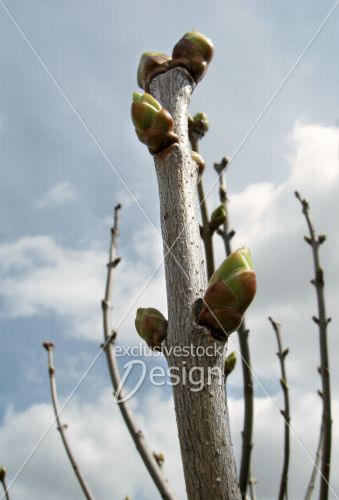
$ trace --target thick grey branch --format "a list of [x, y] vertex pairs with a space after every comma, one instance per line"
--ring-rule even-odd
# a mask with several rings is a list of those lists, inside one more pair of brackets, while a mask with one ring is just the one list
[[43, 345], [47, 351], [48, 355], [48, 367], [50, 383], [50, 389], [52, 402], [58, 431], [59, 431], [65, 450], [84, 495], [87, 500], [94, 500], [94, 498], [85, 479], [82, 474], [76, 461], [67, 439], [66, 432], [67, 426], [61, 422], [59, 405], [56, 385], [54, 361], [53, 357], [54, 345], [50, 342], [45, 342]]
[[[164, 248], [166, 281], [168, 308], [168, 345], [183, 347], [192, 345], [205, 347], [218, 346], [210, 338], [208, 330], [196, 325], [192, 307], [196, 300], [202, 297], [206, 287], [206, 277], [202, 259], [195, 197], [197, 177], [197, 170], [191, 158], [187, 130], [187, 110], [192, 90], [192, 80], [184, 68], [175, 68], [154, 78], [150, 86], [151, 93], [173, 116], [175, 131], [179, 138], [179, 144], [173, 146], [167, 153], [154, 157], [159, 187], [161, 224]], [[236, 500], [240, 499], [231, 440], [224, 384], [224, 352], [216, 352], [215, 355], [207, 355], [183, 357], [170, 354], [168, 360], [170, 367], [180, 374], [181, 383], [173, 385], [173, 389], [180, 445], [184, 468], [187, 493], [190, 500], [206, 500], [206, 498]], [[184, 372], [204, 377], [201, 390], [197, 390], [193, 377], [185, 382], [182, 377]], [[212, 374], [208, 382], [207, 378], [208, 373]], [[167, 252], [167, 247], [171, 248], [171, 253]]]
[[284, 396], [284, 410], [281, 412], [283, 416], [285, 425], [284, 442], [284, 456], [279, 493], [279, 500], [283, 500], [288, 497], [288, 473], [290, 453], [290, 414], [289, 391], [286, 372], [285, 359], [288, 353], [288, 349], [283, 349], [281, 339], [281, 325], [274, 321], [271, 317], [269, 318], [276, 336], [278, 348], [278, 353], [277, 353], [280, 363], [281, 373], [281, 377], [280, 381]]
[[[239, 484], [243, 500], [245, 500], [250, 477], [251, 457], [253, 446], [252, 438], [253, 434], [254, 400], [253, 381], [252, 376], [250, 352], [248, 339], [249, 331], [246, 327], [245, 317], [238, 331], [238, 336], [242, 366], [244, 393], [244, 415], [242, 437], [242, 452], [240, 462]], [[229, 256], [232, 252], [231, 240], [235, 233], [229, 230], [229, 215], [227, 189], [225, 178], [225, 169], [228, 163], [227, 162], [223, 169], [221, 164], [216, 164], [215, 169], [219, 176], [219, 189], [220, 201], [225, 207], [227, 216], [224, 225], [222, 236], [225, 246], [226, 255]]]
[[105, 342], [103, 346], [106, 356], [109, 372], [118, 406], [127, 427], [138, 451], [162, 498], [169, 500], [175, 500], [175, 496], [172, 492], [164, 476], [162, 471], [146, 441], [143, 433], [137, 424], [134, 416], [124, 398], [122, 391], [117, 392], [120, 385], [121, 379], [117, 362], [112, 345], [115, 339], [116, 333], [112, 332], [111, 315], [111, 306], [113, 282], [113, 271], [120, 259], [116, 257], [116, 244], [119, 233], [119, 211], [122, 206], [116, 205], [114, 213], [114, 224], [111, 230], [111, 240], [109, 254], [109, 260], [107, 266], [107, 274], [105, 296], [102, 302], [103, 316], [104, 336]]
[[302, 198], [298, 192], [294, 193], [302, 206], [302, 211], [305, 217], [309, 233], [309, 237], [305, 240], [311, 245], [313, 259], [314, 271], [314, 277], [311, 281], [315, 288], [316, 292], [318, 312], [318, 318], [313, 318], [319, 328], [320, 356], [321, 363], [320, 372], [322, 382], [323, 406], [322, 420], [323, 432], [323, 443], [319, 500], [327, 500], [328, 496], [329, 488], [331, 453], [332, 431], [331, 396], [329, 362], [327, 340], [327, 326], [330, 320], [326, 315], [326, 311], [324, 291], [325, 284], [323, 271], [320, 264], [319, 251], [319, 247], [326, 240], [325, 236], [321, 235], [317, 237], [310, 214], [308, 201]]

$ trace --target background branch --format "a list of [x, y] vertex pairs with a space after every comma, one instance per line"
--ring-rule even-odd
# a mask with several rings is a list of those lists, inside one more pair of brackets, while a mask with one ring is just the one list
[[315, 483], [321, 459], [322, 454], [323, 438], [323, 425], [321, 425], [319, 437], [316, 454], [315, 460], [310, 479], [307, 489], [305, 497], [305, 500], [309, 500], [312, 496], [315, 487]]
[[59, 431], [65, 450], [84, 495], [87, 500], [95, 500], [83, 476], [75, 459], [67, 439], [66, 434], [67, 425], [62, 423], [60, 417], [60, 412], [56, 385], [54, 361], [53, 357], [54, 345], [52, 342], [44, 342], [43, 347], [47, 350], [48, 356], [48, 369], [49, 373], [51, 397], [58, 431]]
[[[214, 272], [215, 268], [213, 245], [213, 235], [214, 231], [210, 228], [209, 223], [210, 219], [209, 218], [207, 203], [205, 199], [204, 189], [203, 182], [203, 176], [199, 175], [197, 183], [197, 188], [202, 225], [201, 228], [201, 235], [204, 247], [206, 261], [207, 277], [209, 280]], [[192, 131], [189, 135], [190, 142], [192, 151], [199, 153], [199, 141], [202, 136], [196, 132]]]
[[323, 437], [323, 445], [321, 463], [321, 468], [320, 491], [319, 500], [326, 500], [328, 496], [330, 472], [332, 432], [331, 399], [330, 377], [329, 364], [327, 341], [327, 326], [331, 319], [326, 316], [326, 311], [324, 291], [324, 274], [320, 264], [319, 251], [319, 247], [326, 239], [325, 235], [316, 236], [315, 229], [310, 215], [309, 204], [296, 190], [295, 195], [300, 202], [302, 207], [302, 213], [304, 214], [309, 233], [309, 236], [305, 236], [305, 241], [311, 246], [314, 269], [314, 277], [311, 281], [315, 288], [316, 292], [318, 313], [318, 317], [313, 317], [314, 322], [318, 325], [319, 332], [320, 352], [320, 372], [322, 383], [322, 401], [323, 405], [322, 415]]
[[[244, 391], [244, 417], [242, 435], [242, 452], [240, 461], [239, 484], [243, 500], [245, 499], [250, 477], [251, 456], [253, 447], [252, 437], [253, 435], [253, 418], [254, 408], [253, 385], [251, 366], [250, 352], [248, 340], [249, 330], [246, 328], [245, 317], [238, 331], [238, 336], [242, 367]], [[225, 170], [228, 164], [227, 158], [224, 158], [220, 164], [215, 164], [214, 167], [219, 177], [219, 194], [221, 203], [225, 206], [226, 218], [224, 225], [223, 231], [218, 231], [224, 242], [226, 255], [229, 256], [232, 252], [231, 240], [236, 231], [229, 230], [229, 216], [227, 192], [225, 177]]]
[[116, 256], [116, 245], [119, 232], [119, 213], [121, 206], [119, 203], [114, 210], [114, 223], [111, 229], [111, 240], [109, 254], [109, 260], [107, 266], [107, 274], [105, 296], [102, 302], [104, 335], [104, 341], [103, 348], [105, 352], [110, 376], [114, 391], [115, 398], [123, 418], [138, 451], [161, 496], [163, 498], [167, 500], [174, 500], [175, 498], [161, 469], [146, 441], [143, 433], [138, 426], [132, 413], [126, 401], [121, 390], [117, 393], [121, 379], [113, 346], [117, 333], [112, 331], [111, 318], [111, 306], [113, 283], [113, 273], [114, 269], [119, 263], [121, 259]]
[[285, 425], [284, 440], [284, 456], [279, 493], [279, 500], [283, 500], [288, 498], [288, 474], [290, 451], [290, 414], [289, 391], [286, 372], [285, 359], [288, 354], [289, 350], [282, 348], [281, 333], [281, 325], [269, 317], [271, 323], [276, 336], [278, 348], [277, 355], [280, 361], [281, 375], [280, 383], [283, 391], [284, 399], [284, 410], [280, 411], [283, 416]]
[[[6, 482], [6, 470], [4, 467], [0, 467], [0, 481], [3, 487], [4, 491], [4, 495], [6, 499], [6, 500], [10, 500], [9, 494]], [[2, 496], [1, 498], [3, 498]]]

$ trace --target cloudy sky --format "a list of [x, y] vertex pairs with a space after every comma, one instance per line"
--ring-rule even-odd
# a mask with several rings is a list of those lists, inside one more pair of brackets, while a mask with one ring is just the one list
[[[46, 339], [55, 341], [58, 385], [61, 401], [65, 401], [97, 355], [96, 361], [66, 408], [63, 416], [70, 426], [68, 433], [82, 469], [97, 500], [122, 499], [127, 494], [136, 500], [159, 498], [133, 446], [112, 398], [104, 357], [97, 354], [102, 340], [100, 301], [104, 292], [105, 267], [113, 205], [122, 202], [119, 254], [124, 258], [115, 275], [113, 322], [119, 329], [119, 343], [126, 346], [139, 342], [132, 324], [137, 306], [151, 306], [166, 310], [156, 179], [152, 159], [136, 138], [130, 119], [131, 92], [137, 90], [136, 71], [141, 52], [155, 50], [170, 53], [174, 44], [186, 31], [195, 28], [209, 36], [215, 44], [215, 57], [205, 78], [193, 94], [191, 112], [206, 111], [211, 127], [200, 148], [208, 166], [205, 182], [210, 209], [217, 207], [216, 179], [211, 165], [226, 154], [234, 159], [228, 170], [231, 224], [237, 231], [235, 246], [247, 245], [251, 247], [258, 276], [258, 295], [248, 315], [256, 396], [253, 465], [258, 499], [276, 499], [282, 463], [283, 423], [279, 410], [282, 404], [275, 339], [267, 318], [269, 314], [282, 324], [283, 344], [291, 349], [286, 361], [292, 400], [292, 455], [290, 473], [290, 500], [302, 499], [311, 470], [319, 431], [321, 404], [316, 392], [321, 384], [316, 369], [319, 363], [318, 334], [311, 317], [316, 311], [310, 250], [303, 240], [306, 225], [293, 193], [296, 188], [309, 199], [317, 229], [329, 236], [320, 253], [325, 273], [328, 314], [333, 318], [329, 331], [333, 402], [333, 471], [339, 467], [339, 394], [338, 285], [339, 161], [339, 121], [338, 8], [314, 37], [336, 1], [261, 2], [186, 1], [41, 1], [0, 0], [0, 88], [0, 151], [2, 180], [0, 186], [0, 316], [1, 332], [0, 355], [0, 464], [7, 468], [13, 499], [57, 500], [82, 498], [54, 426], [23, 468], [23, 464], [52, 421], [45, 352], [40, 345]], [[145, 383], [131, 403], [151, 445], [166, 454], [165, 472], [181, 500], [185, 497], [171, 396], [168, 390]], [[234, 449], [238, 459], [243, 410], [241, 370], [239, 365], [229, 382], [230, 407]], [[276, 91], [313, 37], [312, 43], [280, 91]], [[332, 472], [331, 499], [339, 498], [339, 481]], [[217, 262], [223, 259], [223, 246], [216, 240]], [[230, 340], [230, 350], [238, 349], [236, 334]], [[272, 96], [276, 95], [261, 120], [257, 121]], [[160, 361], [147, 359], [149, 367]]]

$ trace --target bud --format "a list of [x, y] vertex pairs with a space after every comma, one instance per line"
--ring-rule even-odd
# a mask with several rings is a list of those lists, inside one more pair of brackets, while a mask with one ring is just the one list
[[204, 112], [197, 112], [193, 118], [195, 131], [201, 136], [203, 136], [209, 129], [209, 124], [207, 116]]
[[192, 159], [196, 164], [198, 168], [198, 173], [199, 177], [201, 177], [203, 173], [205, 168], [205, 164], [204, 160], [201, 155], [194, 151], [191, 151], [191, 155]]
[[153, 78], [158, 75], [166, 71], [170, 68], [171, 57], [165, 54], [156, 52], [146, 52], [141, 56], [137, 72], [137, 80], [139, 87], [148, 92], [150, 83]]
[[2, 467], [0, 467], [0, 482], [3, 482], [5, 480], [6, 474], [6, 468]]
[[222, 203], [219, 207], [212, 212], [211, 219], [209, 223], [209, 226], [212, 231], [214, 231], [224, 223], [226, 219], [227, 214], [226, 213], [226, 209], [225, 207]]
[[234, 351], [226, 357], [224, 367], [225, 375], [227, 378], [234, 369], [237, 361], [237, 353]]
[[156, 154], [166, 148], [177, 142], [178, 138], [173, 129], [173, 121], [171, 115], [162, 107], [158, 101], [149, 94], [134, 93], [131, 111], [132, 120], [135, 127], [137, 136], [141, 142], [147, 145], [151, 154]]
[[193, 80], [197, 83], [202, 79], [207, 70], [209, 62], [210, 62], [213, 56], [213, 43], [207, 37], [194, 30], [187, 33], [177, 42], [173, 49], [172, 58], [172, 66], [182, 66], [186, 68], [192, 76]]
[[205, 293], [202, 307], [198, 317], [198, 324], [206, 326], [219, 333], [223, 332], [225, 337], [240, 327], [243, 319], [243, 315], [255, 296], [256, 288], [256, 279], [251, 258], [249, 249], [241, 248], [230, 255], [213, 274], [209, 281], [208, 287]]
[[168, 323], [166, 319], [161, 312], [156, 309], [152, 308], [138, 308], [135, 321], [135, 326], [138, 333], [141, 338], [146, 341], [147, 345], [152, 349], [158, 350], [161, 346], [161, 342], [166, 338], [167, 332], [167, 327]]

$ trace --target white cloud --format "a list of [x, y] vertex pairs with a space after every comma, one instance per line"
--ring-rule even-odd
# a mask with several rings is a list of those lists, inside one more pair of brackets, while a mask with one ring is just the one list
[[[138, 454], [120, 415], [117, 405], [113, 404], [111, 391], [107, 389], [95, 400], [82, 404], [75, 398], [65, 412], [62, 420], [70, 425], [67, 434], [77, 461], [95, 497], [105, 500], [111, 498], [124, 498], [128, 494], [134, 499], [157, 499], [159, 495]], [[60, 500], [65, 498], [82, 499], [82, 494], [71, 468], [54, 425], [46, 439], [13, 485], [12, 496], [19, 500], [28, 498]], [[157, 397], [144, 400], [141, 407], [134, 402], [137, 418], [155, 451], [165, 452], [165, 474], [172, 480], [173, 486], [182, 499], [184, 488], [182, 467], [178, 458], [179, 450], [172, 401]], [[2, 457], [8, 471], [8, 484], [40, 437], [54, 419], [51, 406], [39, 403], [19, 413], [9, 408], [0, 429], [0, 447], [7, 452]]]
[[[148, 499], [156, 500], [159, 496], [133, 444], [116, 405], [112, 404], [111, 390], [106, 389], [94, 401], [81, 402], [75, 398], [66, 409], [62, 419], [70, 425], [67, 434], [80, 467], [90, 486], [95, 497], [100, 499], [123, 498], [128, 494], [135, 500]], [[27, 498], [60, 500], [64, 498], [81, 499], [82, 495], [54, 425], [51, 432], [13, 485], [12, 496], [19, 500]], [[279, 410], [281, 398], [279, 394], [273, 401], [268, 398], [256, 398], [255, 403], [255, 440], [253, 470], [258, 482], [256, 489], [258, 497], [265, 500], [274, 500], [277, 496], [283, 453], [283, 422]], [[153, 394], [132, 402], [136, 417], [152, 449], [163, 452], [165, 456], [165, 474], [180, 500], [185, 498], [183, 475], [172, 399], [167, 399], [156, 393], [160, 388], [152, 388]], [[291, 464], [289, 478], [291, 500], [297, 500], [303, 497], [312, 467], [312, 460], [315, 453], [320, 415], [320, 404], [316, 396], [306, 396], [296, 393], [292, 402]], [[0, 430], [0, 448], [7, 451], [2, 459], [8, 470], [8, 483], [14, 475], [42, 434], [54, 419], [50, 405], [36, 404], [21, 412], [8, 409]], [[242, 401], [230, 399], [229, 405], [235, 454], [239, 460], [241, 445]], [[333, 455], [333, 472], [338, 466], [338, 451], [334, 446]], [[333, 434], [335, 443], [339, 438], [339, 425], [334, 421]], [[338, 478], [332, 473], [332, 487], [338, 492]], [[339, 402], [334, 400], [333, 413], [339, 412]]]
[[53, 186], [38, 200], [36, 204], [38, 208], [43, 209], [55, 207], [60, 207], [78, 201], [78, 197], [76, 191], [74, 187], [71, 183], [67, 182], [59, 182]]
[[[53, 314], [67, 322], [67, 333], [97, 341], [101, 336], [102, 324], [101, 301], [103, 297], [106, 275], [107, 250], [95, 248], [76, 250], [58, 244], [54, 238], [46, 236], [24, 237], [12, 243], [0, 245], [0, 274], [1, 278], [0, 295], [3, 299], [2, 316], [19, 317]], [[124, 258], [114, 274], [113, 311], [113, 322], [116, 327], [123, 323], [120, 330], [122, 342], [134, 341], [137, 339], [134, 326], [135, 310], [140, 306], [152, 306], [160, 308], [166, 314], [166, 297], [162, 269], [151, 275], [161, 262], [161, 246], [157, 243], [159, 239], [154, 232], [143, 229], [131, 243], [141, 253], [142, 238], [147, 238], [147, 243], [152, 249], [140, 261]]]

